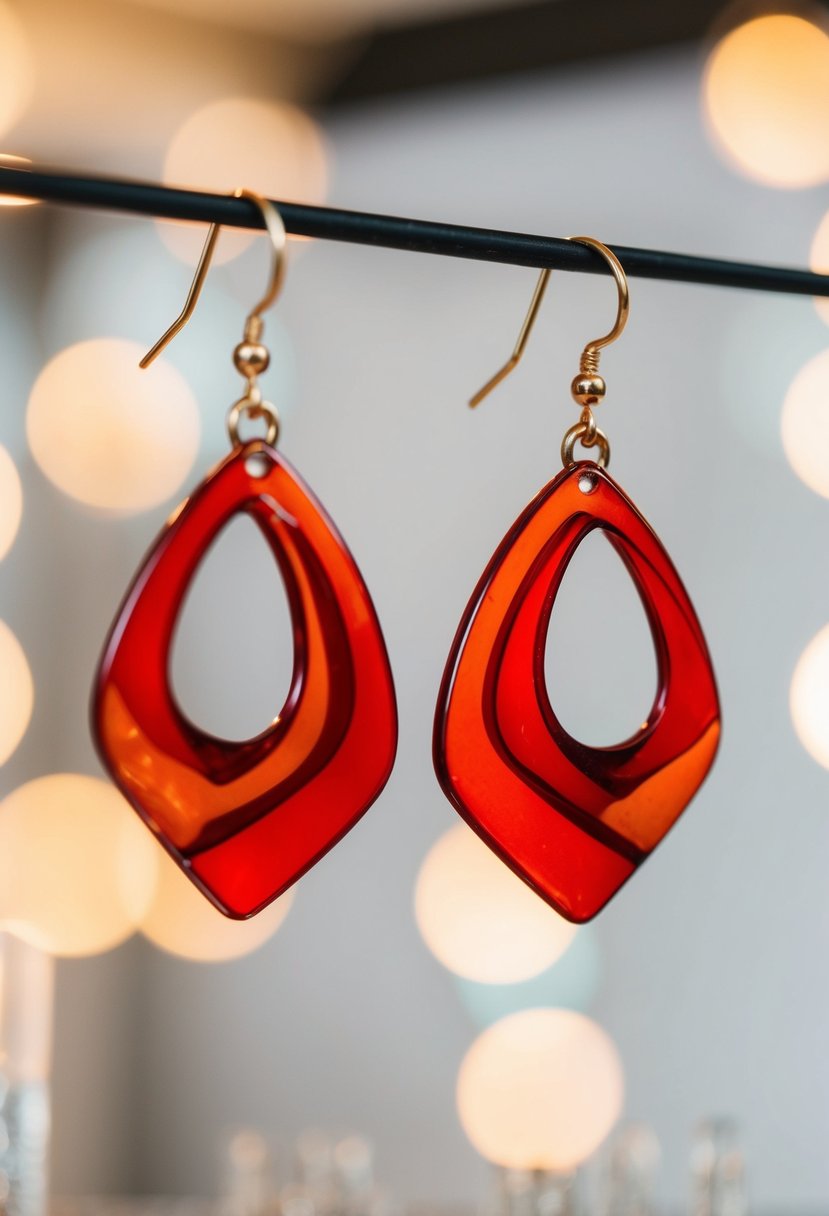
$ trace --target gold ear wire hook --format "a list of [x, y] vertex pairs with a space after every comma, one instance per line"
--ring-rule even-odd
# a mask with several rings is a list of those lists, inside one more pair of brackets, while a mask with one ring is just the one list
[[[284, 252], [287, 238], [283, 220], [277, 208], [267, 199], [247, 189], [237, 189], [232, 197], [248, 199], [257, 206], [263, 218], [274, 249], [271, 276], [265, 294], [248, 316], [245, 327], [245, 340], [258, 341], [262, 328], [261, 314], [273, 304], [281, 289], [285, 271]], [[147, 368], [162, 351], [184, 327], [193, 314], [208, 272], [221, 225], [213, 222], [209, 228], [199, 260], [183, 309], [177, 318], [140, 361], [140, 368]]]
[[474, 408], [514, 370], [522, 356], [546, 290], [551, 272], [549, 268], [541, 269], [534, 291], [531, 302], [512, 353], [509, 359], [469, 401], [470, 408]]
[[[629, 312], [629, 295], [626, 276], [620, 262], [610, 249], [594, 238], [577, 236], [568, 239], [592, 247], [603, 256], [608, 263], [616, 281], [618, 292], [618, 305], [616, 319], [612, 328], [605, 336], [589, 342], [585, 347], [581, 357], [581, 372], [590, 376], [597, 371], [600, 350], [620, 336], [626, 324]], [[523, 354], [546, 290], [551, 272], [548, 267], [540, 272], [533, 295], [513, 352], [509, 359], [469, 401], [470, 407], [475, 407], [515, 369]]]
[[568, 238], [575, 242], [584, 244], [594, 249], [602, 256], [609, 266], [616, 282], [618, 295], [617, 314], [611, 330], [604, 336], [587, 343], [581, 357], [581, 371], [589, 373], [595, 372], [598, 368], [600, 351], [619, 337], [625, 328], [629, 314], [629, 292], [626, 274], [618, 258], [606, 245], [594, 238], [585, 236], [577, 236]]

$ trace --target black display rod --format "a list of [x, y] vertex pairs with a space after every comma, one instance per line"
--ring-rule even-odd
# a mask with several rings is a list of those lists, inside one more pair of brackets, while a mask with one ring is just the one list
[[[589, 273], [608, 273], [607, 265], [595, 251], [562, 238], [525, 234], [276, 201], [289, 233], [308, 237], [523, 266]], [[262, 227], [261, 214], [252, 202], [230, 196], [169, 187], [153, 183], [0, 165], [0, 194], [25, 196], [48, 202], [147, 215], [157, 218], [220, 224], [240, 228]], [[829, 296], [829, 277], [802, 269], [611, 245], [629, 276], [816, 296]]]

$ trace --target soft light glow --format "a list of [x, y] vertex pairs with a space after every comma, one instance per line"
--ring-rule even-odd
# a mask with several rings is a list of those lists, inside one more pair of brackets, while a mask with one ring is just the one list
[[15, 13], [4, 1], [0, 0], [0, 137], [11, 130], [26, 110], [32, 94], [34, 76], [29, 41], [23, 26]]
[[428, 853], [419, 872], [415, 892], [415, 914], [418, 926], [429, 949], [452, 972], [468, 979], [491, 984], [513, 983], [540, 973], [564, 953], [577, 930], [545, 904], [462, 822], [441, 836]]
[[[229, 194], [241, 186], [273, 199], [319, 204], [324, 200], [327, 182], [327, 154], [319, 127], [307, 113], [288, 103], [229, 97], [209, 104], [190, 115], [171, 140], [165, 160], [163, 178], [169, 184]], [[171, 251], [188, 263], [195, 262], [204, 241], [205, 227], [159, 222], [159, 232]], [[248, 247], [257, 235], [253, 232], [225, 232], [220, 236], [214, 259], [217, 263], [230, 260]]]
[[457, 1105], [462, 1126], [476, 1150], [495, 1164], [518, 1169], [544, 1169], [560, 1172], [571, 1172], [592, 1154], [611, 1130], [621, 1111], [623, 1096], [623, 1071], [615, 1045], [601, 1027], [580, 1013], [562, 1009], [531, 1009], [512, 1014], [485, 1030], [473, 1043], [461, 1064], [457, 1087]]
[[829, 140], [825, 137], [829, 118], [829, 38], [821, 28], [804, 18], [789, 14], [770, 14], [751, 19], [726, 35], [713, 49], [705, 69], [703, 91], [707, 117], [717, 144], [743, 173], [767, 185], [794, 188], [813, 186], [829, 177]]
[[477, 1027], [484, 1028], [510, 1014], [529, 1008], [550, 1007], [573, 1009], [583, 1013], [588, 1012], [601, 982], [602, 967], [601, 954], [593, 925], [582, 925], [561, 957], [543, 972], [527, 980], [512, 984], [489, 984], [453, 977], [453, 983], [461, 1002]]
[[121, 512], [137, 512], [156, 505], [171, 497], [179, 488], [193, 465], [199, 443], [200, 423], [197, 405], [183, 376], [161, 358], [144, 372], [137, 365], [145, 351], [134, 342], [104, 337], [68, 346], [49, 361], [38, 376], [29, 399], [26, 421], [28, 439], [33, 456], [46, 476], [65, 493], [91, 506]]
[[[0, 194], [0, 207], [23, 207], [36, 205], [39, 200], [22, 196]], [[30, 166], [32, 162], [27, 158], [5, 153], [0, 153], [0, 167], [19, 168]]]
[[[810, 252], [810, 268], [816, 273], [829, 275], [829, 211], [826, 212], [815, 233]], [[825, 323], [829, 324], [829, 297], [815, 297], [814, 302], [818, 314]]]
[[216, 962], [241, 957], [257, 949], [276, 932], [284, 920], [293, 902], [293, 891], [287, 892], [250, 920], [242, 921], [229, 919], [215, 909], [172, 860], [165, 854], [159, 854], [158, 881], [153, 899], [141, 923], [141, 930], [156, 946], [172, 954], [199, 961]]
[[6, 624], [0, 621], [0, 714], [0, 765], [4, 764], [15, 751], [29, 724], [33, 708], [34, 692], [32, 677], [25, 654], [17, 638]]
[[0, 803], [0, 924], [24, 940], [55, 955], [74, 956], [92, 954], [113, 948], [131, 934], [142, 919], [151, 900], [155, 886], [157, 844], [110, 782], [69, 772], [39, 778], [17, 788]]
[[6, 449], [0, 444], [0, 560], [5, 557], [12, 545], [17, 534], [22, 514], [22, 490], [19, 476], [14, 461]]
[[790, 711], [796, 734], [806, 751], [822, 766], [829, 768], [829, 625], [826, 625], [812, 640], [803, 652], [796, 666], [790, 688]]
[[785, 396], [781, 420], [781, 435], [784, 451], [794, 471], [807, 486], [824, 497], [829, 497], [829, 412], [826, 407], [829, 390], [829, 349], [812, 358], [798, 373]]

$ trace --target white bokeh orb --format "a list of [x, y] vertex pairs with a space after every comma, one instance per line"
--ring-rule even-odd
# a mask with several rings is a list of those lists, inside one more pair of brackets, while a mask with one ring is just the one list
[[218, 962], [241, 957], [255, 951], [278, 930], [288, 913], [293, 901], [293, 891], [288, 891], [249, 920], [233, 920], [219, 912], [185, 875], [170, 857], [160, 851], [158, 866], [158, 880], [153, 897], [141, 922], [141, 931], [155, 945], [166, 952], [195, 961]]
[[829, 389], [829, 349], [813, 357], [800, 369], [786, 393], [781, 418], [780, 428], [783, 447], [790, 465], [801, 480], [814, 491], [824, 497], [829, 497], [829, 411], [826, 406]]
[[491, 851], [470, 828], [461, 822], [441, 836], [428, 853], [419, 872], [415, 889], [415, 916], [420, 932], [432, 953], [452, 972], [467, 979], [494, 984], [513, 983], [541, 973], [563, 954], [578, 930], [550, 908]]
[[621, 1061], [614, 1043], [598, 1024], [574, 1010], [539, 1008], [513, 1013], [483, 1031], [470, 1047], [461, 1065], [457, 1085], [457, 1106], [463, 1129], [477, 1151], [492, 1163], [509, 1168], [533, 1170], [540, 1169], [566, 1173], [578, 1167], [599, 1147], [617, 1120], [622, 1109], [624, 1085]]
[[703, 76], [704, 110], [714, 142], [732, 165], [751, 178], [765, 185], [792, 188], [811, 187], [829, 178], [829, 141], [825, 138], [829, 116], [829, 37], [820, 26], [801, 16], [788, 13], [771, 13], [757, 16], [727, 33], [711, 51]]
[[0, 925], [39, 948], [60, 956], [80, 956], [99, 953], [117, 946], [135, 931], [153, 897], [157, 870], [157, 844], [118, 791], [106, 780], [74, 773], [62, 773], [39, 777], [15, 789], [0, 804]]
[[0, 560], [6, 556], [15, 540], [21, 520], [23, 503], [21, 482], [15, 463], [7, 449], [0, 444]]
[[26, 429], [30, 449], [41, 470], [61, 491], [90, 506], [121, 513], [140, 512], [163, 502], [178, 492], [192, 468], [199, 445], [200, 421], [198, 406], [183, 375], [161, 358], [144, 371], [137, 366], [145, 350], [134, 342], [113, 338], [99, 338], [81, 342], [61, 350], [44, 366], [31, 391], [26, 414]]
[[[246, 188], [272, 199], [318, 204], [324, 200], [328, 176], [328, 152], [319, 126], [305, 111], [287, 102], [240, 97], [218, 99], [192, 113], [173, 136], [164, 159], [163, 178], [166, 184], [229, 194], [238, 188]], [[166, 245], [176, 256], [189, 263], [195, 263], [205, 238], [205, 226], [158, 221], [158, 229]], [[213, 257], [216, 264], [228, 261], [248, 247], [256, 236], [255, 231], [222, 232]]]
[[14, 752], [24, 735], [31, 719], [34, 699], [34, 688], [30, 668], [23, 648], [12, 631], [4, 622], [0, 621], [0, 718], [0, 765], [5, 764]]
[[829, 768], [829, 625], [823, 627], [807, 646], [800, 657], [794, 671], [790, 687], [790, 713], [797, 737], [810, 756], [824, 767]]

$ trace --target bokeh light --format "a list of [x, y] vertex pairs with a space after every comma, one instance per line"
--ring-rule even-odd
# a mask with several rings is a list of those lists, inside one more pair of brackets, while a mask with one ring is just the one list
[[32, 714], [34, 695], [33, 681], [25, 653], [16, 636], [4, 622], [0, 621], [0, 714], [0, 765], [4, 764], [14, 752], [26, 731]]
[[502, 1166], [519, 1169], [545, 1169], [563, 1173], [572, 1171], [592, 1154], [608, 1134], [621, 1112], [623, 1096], [623, 1069], [615, 1045], [599, 1025], [578, 1012], [561, 1009], [529, 1009], [508, 1016], [484, 1031], [470, 1047], [461, 1065], [457, 1086], [457, 1106], [463, 1128], [476, 1150], [488, 1160]]
[[287, 892], [251, 919], [244, 921], [228, 919], [214, 907], [166, 854], [159, 854], [158, 880], [152, 901], [141, 923], [141, 930], [155, 945], [169, 953], [196, 961], [215, 962], [241, 957], [257, 949], [276, 932], [284, 920], [293, 902], [293, 891]]
[[565, 952], [577, 929], [552, 910], [519, 879], [464, 823], [457, 823], [432, 846], [421, 867], [415, 887], [415, 914], [418, 927], [430, 951], [451, 971], [470, 980], [493, 984], [510, 983], [530, 978], [548, 967]]
[[[39, 200], [27, 197], [0, 193], [0, 207], [24, 207], [36, 205]], [[11, 168], [22, 168], [31, 166], [32, 162], [27, 158], [5, 153], [0, 153], [0, 167]]]
[[829, 768], [829, 625], [821, 629], [804, 650], [796, 666], [790, 686], [790, 710], [795, 732], [806, 751], [822, 766]]
[[767, 185], [792, 188], [810, 187], [829, 178], [829, 140], [825, 137], [829, 118], [829, 37], [819, 26], [800, 16], [780, 13], [758, 16], [726, 34], [712, 50], [705, 69], [703, 87], [705, 110], [714, 139], [732, 164], [748, 176]]
[[21, 483], [15, 463], [6, 449], [0, 444], [0, 560], [6, 556], [14, 541], [20, 525], [23, 504]]
[[593, 927], [588, 924], [579, 927], [573, 939], [561, 957], [545, 970], [527, 980], [510, 984], [485, 984], [454, 976], [453, 983], [462, 1004], [476, 1025], [483, 1028], [514, 1012], [534, 1007], [558, 1007], [587, 1012], [597, 993], [602, 975], [601, 952]]
[[[817, 228], [812, 242], [809, 261], [811, 270], [816, 273], [829, 275], [829, 211], [827, 211]], [[814, 302], [818, 314], [825, 323], [829, 325], [829, 297], [815, 297]]]
[[11, 130], [26, 110], [33, 92], [34, 74], [29, 42], [24, 28], [16, 14], [4, 0], [0, 0], [0, 137]]
[[157, 844], [117, 790], [106, 780], [73, 773], [60, 773], [37, 778], [17, 788], [0, 803], [0, 924], [24, 940], [55, 955], [80, 956], [112, 949], [132, 933], [142, 919], [153, 897], [157, 868]]
[[803, 482], [818, 494], [829, 498], [829, 412], [826, 405], [829, 394], [829, 349], [809, 360], [800, 370], [791, 384], [785, 397], [781, 419], [781, 435], [784, 451], [794, 471]]
[[[191, 114], [174, 135], [166, 155], [162, 177], [167, 184], [227, 194], [242, 186], [273, 199], [319, 204], [324, 200], [327, 184], [327, 151], [319, 127], [306, 112], [289, 103], [243, 98], [225, 98], [211, 103]], [[205, 238], [205, 227], [158, 221], [160, 234], [172, 252], [187, 263], [195, 263]], [[213, 258], [216, 263], [228, 261], [250, 245], [256, 232], [222, 232]]]
[[145, 372], [137, 366], [145, 350], [135, 343], [112, 337], [83, 341], [62, 350], [47, 363], [36, 380], [29, 399], [26, 420], [27, 434], [32, 454], [45, 475], [65, 493], [91, 506], [124, 513], [141, 511], [165, 501], [179, 489], [193, 465], [198, 448], [200, 432], [199, 410], [186, 381], [176, 369], [160, 358]]

